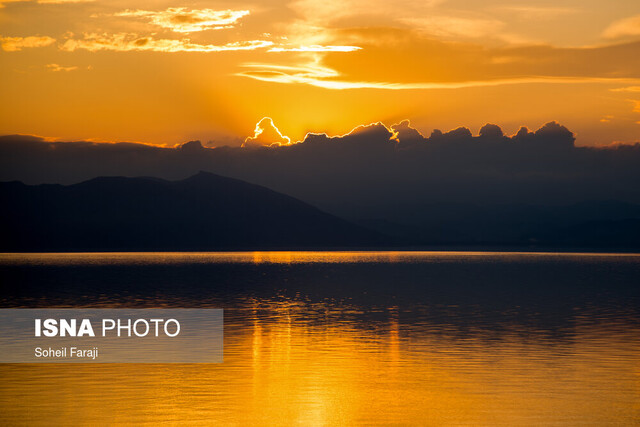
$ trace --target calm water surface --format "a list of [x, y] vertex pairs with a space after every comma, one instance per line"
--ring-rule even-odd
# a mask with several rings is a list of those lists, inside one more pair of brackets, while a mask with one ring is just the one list
[[417, 252], [266, 252], [258, 253], [40, 254], [0, 254], [0, 307], [217, 307], [225, 309], [225, 363], [216, 365], [151, 365], [141, 364], [73, 365], [0, 365], [0, 425], [151, 423], [243, 425], [353, 425], [358, 424], [512, 426], [567, 425], [640, 425], [640, 255]]

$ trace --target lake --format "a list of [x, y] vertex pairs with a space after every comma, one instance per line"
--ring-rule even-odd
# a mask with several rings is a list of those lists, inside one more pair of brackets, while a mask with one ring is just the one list
[[250, 252], [228, 253], [0, 254], [0, 307], [212, 307], [224, 309], [224, 364], [142, 364], [68, 365], [0, 364], [0, 425], [147, 423], [246, 425], [470, 425], [474, 426], [605, 425], [631, 425], [640, 423], [640, 255], [618, 254], [459, 252]]

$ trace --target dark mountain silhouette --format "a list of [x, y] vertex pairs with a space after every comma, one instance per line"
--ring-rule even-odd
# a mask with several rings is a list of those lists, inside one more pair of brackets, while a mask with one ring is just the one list
[[153, 178], [101, 177], [70, 186], [50, 185], [28, 186], [19, 182], [0, 183], [0, 198], [3, 208], [0, 217], [0, 251], [102, 251], [125, 250], [194, 250], [327, 247], [346, 247], [379, 245], [385, 243], [382, 235], [323, 212], [301, 201], [257, 185], [208, 173], [202, 172], [185, 180], [169, 181]]
[[393, 209], [382, 206], [369, 212], [370, 216], [348, 215], [343, 219], [326, 213], [292, 197], [239, 180], [202, 172], [184, 180], [170, 181], [154, 178], [103, 177], [68, 186], [53, 184], [29, 186], [19, 182], [0, 183], [0, 201], [4, 208], [0, 214], [0, 251], [127, 251], [299, 249], [373, 248], [390, 247], [425, 248], [433, 247], [478, 248], [498, 247], [544, 249], [640, 250], [640, 205], [614, 201], [585, 202], [562, 206], [548, 206], [517, 204], [491, 205], [432, 203], [396, 204]]
[[405, 204], [396, 206], [394, 210], [379, 209], [368, 217], [346, 216], [349, 220], [401, 240], [411, 239], [418, 242], [427, 242], [432, 245], [505, 246], [552, 248], [582, 248], [620, 250], [640, 250], [640, 205], [616, 201], [588, 201], [574, 204], [555, 206], [516, 204], [479, 205], [466, 203]]

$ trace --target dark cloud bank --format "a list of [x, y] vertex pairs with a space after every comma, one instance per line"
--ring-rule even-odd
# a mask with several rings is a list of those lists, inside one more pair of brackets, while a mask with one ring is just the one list
[[576, 147], [573, 132], [552, 121], [534, 132], [522, 128], [515, 136], [505, 136], [498, 126], [487, 124], [476, 137], [465, 127], [444, 133], [436, 130], [428, 137], [422, 135], [406, 121], [388, 128], [379, 123], [357, 128], [348, 135], [333, 138], [322, 134], [310, 134], [300, 143], [282, 147], [205, 148], [196, 140], [175, 148], [164, 148], [132, 143], [46, 142], [34, 137], [18, 136], [0, 136], [0, 181], [18, 180], [28, 184], [51, 183], [71, 184], [99, 176], [148, 176], [180, 180], [202, 170], [259, 184], [307, 202], [328, 212], [393, 235], [409, 237], [419, 243], [545, 243], [638, 246], [640, 211], [640, 144], [599, 147]]

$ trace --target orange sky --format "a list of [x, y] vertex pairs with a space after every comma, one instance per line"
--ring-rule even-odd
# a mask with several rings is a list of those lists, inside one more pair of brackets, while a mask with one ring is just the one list
[[522, 125], [534, 128], [555, 119], [577, 133], [577, 144], [588, 145], [640, 141], [640, 3], [635, 0], [569, 0], [560, 2], [537, 0], [332, 0], [181, 2], [160, 1], [0, 0], [0, 134], [19, 133], [66, 139], [123, 140], [173, 145], [193, 138], [222, 144], [241, 144], [262, 117], [270, 116], [282, 133], [296, 142], [307, 132], [345, 133], [359, 124], [381, 121], [389, 125], [408, 117], [427, 136], [434, 128], [446, 130], [463, 125], [475, 132], [488, 121], [502, 126], [506, 133], [513, 133]]

